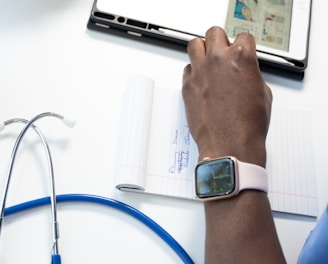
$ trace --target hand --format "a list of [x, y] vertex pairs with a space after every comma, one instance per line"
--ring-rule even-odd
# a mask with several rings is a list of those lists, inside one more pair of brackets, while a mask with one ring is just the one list
[[272, 97], [271, 91], [262, 78], [259, 68], [256, 52], [256, 45], [252, 35], [245, 33], [239, 34], [235, 39], [234, 43], [230, 43], [223, 29], [216, 27], [211, 27], [206, 34], [205, 41], [199, 38], [194, 39], [188, 43], [188, 52], [191, 63], [185, 67], [183, 78], [183, 92], [187, 121], [192, 135], [198, 147], [199, 153], [199, 160], [203, 160], [205, 157], [216, 158], [224, 156], [234, 156], [243, 161], [253, 163], [265, 167], [266, 159], [265, 141], [270, 121]]
[[[205, 41], [199, 38], [189, 41], [188, 49], [190, 64], [185, 67], [183, 78], [183, 95], [188, 125], [199, 150], [199, 160], [206, 158], [216, 158], [224, 156], [234, 156], [243, 161], [256, 164], [265, 167], [266, 159], [265, 141], [270, 121], [272, 98], [271, 91], [262, 78], [258, 65], [254, 38], [249, 34], [243, 33], [237, 36], [234, 43], [230, 44], [224, 31], [218, 27], [213, 27], [207, 31]], [[205, 263], [286, 263], [283, 254], [275, 228], [267, 195], [263, 192], [251, 190], [244, 190], [235, 197], [222, 200], [211, 201], [204, 203], [206, 224]]]

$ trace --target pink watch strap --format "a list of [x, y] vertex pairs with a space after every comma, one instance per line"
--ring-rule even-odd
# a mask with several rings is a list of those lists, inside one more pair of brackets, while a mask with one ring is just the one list
[[254, 164], [243, 162], [242, 162], [238, 160], [237, 163], [238, 168], [236, 170], [238, 174], [239, 184], [239, 191], [246, 189], [254, 189], [266, 192], [268, 192], [268, 177], [266, 171], [263, 167]]

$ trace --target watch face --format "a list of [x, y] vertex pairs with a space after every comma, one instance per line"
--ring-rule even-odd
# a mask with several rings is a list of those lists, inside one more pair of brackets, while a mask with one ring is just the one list
[[222, 158], [224, 159], [213, 160], [206, 162], [201, 163], [196, 166], [195, 176], [196, 184], [196, 195], [200, 198], [206, 198], [218, 196], [222, 196], [230, 194], [235, 191], [235, 177], [234, 162], [229, 158]]

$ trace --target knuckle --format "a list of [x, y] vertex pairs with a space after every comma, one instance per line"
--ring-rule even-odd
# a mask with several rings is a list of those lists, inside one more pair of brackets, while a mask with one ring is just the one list
[[203, 40], [200, 38], [195, 38], [191, 40], [190, 40], [187, 45], [187, 51], [189, 54], [193, 52], [201, 43], [202, 45]]
[[239, 44], [234, 46], [233, 47], [231, 50], [231, 59], [234, 61], [239, 63], [242, 62], [245, 64], [254, 63], [255, 61], [257, 65], [257, 59], [255, 50], [252, 49], [251, 46], [246, 44], [246, 45]]
[[221, 65], [219, 64], [229, 61], [227, 58], [228, 54], [224, 50], [216, 49], [214, 51], [213, 49], [210, 55], [206, 57], [207, 63], [205, 63], [205, 68], [206, 66], [207, 70], [211, 70], [215, 69]]

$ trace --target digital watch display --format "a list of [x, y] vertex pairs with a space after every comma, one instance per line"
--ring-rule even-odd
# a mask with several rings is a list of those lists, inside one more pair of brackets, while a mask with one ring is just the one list
[[234, 157], [224, 157], [222, 158], [207, 160], [198, 163], [195, 169], [195, 190], [197, 199], [208, 200], [226, 198], [237, 195], [241, 190], [248, 189], [253, 189], [267, 192], [268, 188], [268, 181], [266, 171], [264, 168], [257, 165], [239, 161], [239, 160]]

